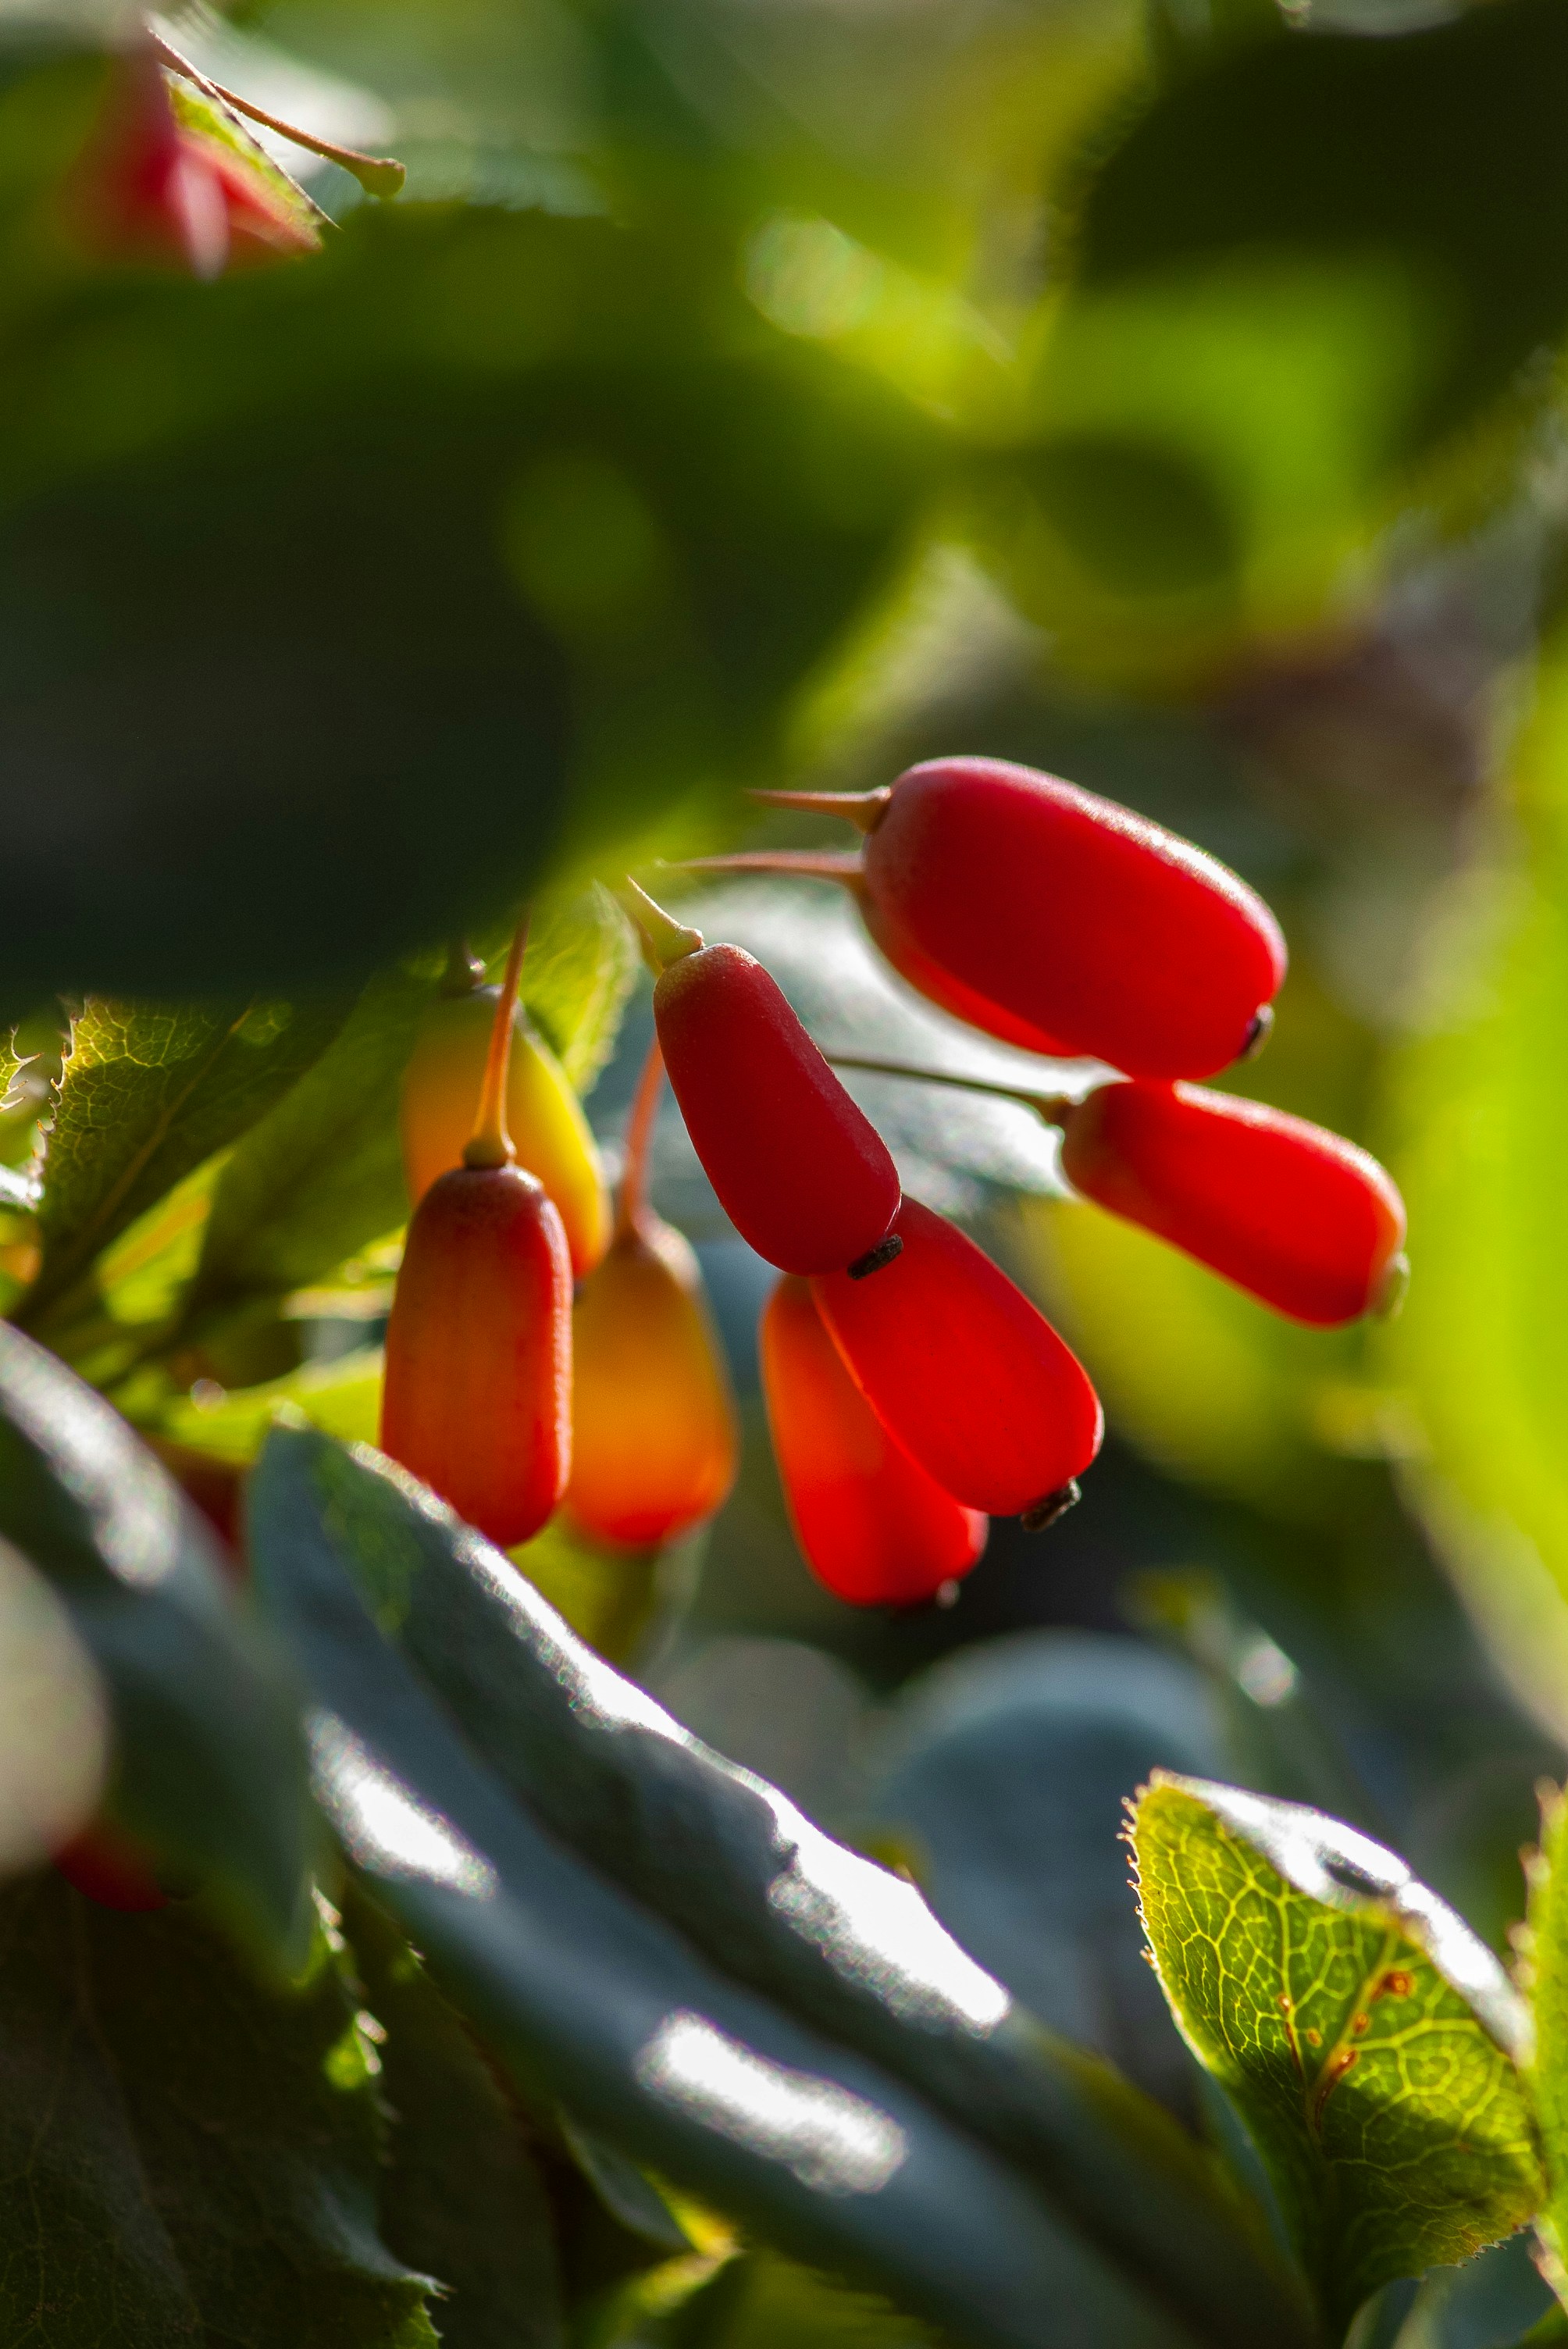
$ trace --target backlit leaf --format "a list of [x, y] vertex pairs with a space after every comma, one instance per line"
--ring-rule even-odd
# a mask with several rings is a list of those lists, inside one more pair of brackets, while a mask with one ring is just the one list
[[1543, 2189], [1535, 2127], [1516, 2065], [1529, 2048], [1528, 2013], [1497, 1961], [1453, 1912], [1377, 1843], [1306, 1807], [1158, 1772], [1135, 1807], [1130, 1836], [1144, 1920], [1159, 1976], [1189, 2044], [1234, 2102], [1267, 2168], [1294, 2240], [1329, 2318], [1343, 2329], [1363, 2300], [1385, 2282], [1465, 2258], [1525, 2222]]

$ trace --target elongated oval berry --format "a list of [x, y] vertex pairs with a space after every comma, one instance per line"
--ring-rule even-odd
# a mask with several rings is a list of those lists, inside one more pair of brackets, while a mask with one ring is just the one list
[[733, 1485], [738, 1451], [736, 1416], [724, 1362], [708, 1315], [697, 1260], [686, 1239], [654, 1213], [645, 1197], [648, 1160], [665, 1070], [656, 1041], [647, 1058], [628, 1125], [625, 1168], [614, 1237], [603, 1262], [582, 1288], [574, 1312], [573, 1464], [564, 1504], [567, 1516], [587, 1535], [612, 1547], [645, 1550], [660, 1547], [717, 1509]]
[[913, 1200], [905, 1200], [893, 1226], [903, 1248], [874, 1278], [857, 1281], [839, 1273], [812, 1282], [816, 1301], [851, 1375], [895, 1440], [946, 1490], [972, 1508], [1044, 1522], [1075, 1495], [1074, 1481], [1097, 1455], [1104, 1427], [1098, 1398], [1079, 1362], [1043, 1315], [976, 1246], [944, 1219]]
[[[516, 1012], [507, 1083], [506, 1121], [518, 1164], [540, 1181], [562, 1216], [575, 1278], [582, 1279], [602, 1260], [610, 1235], [609, 1207], [596, 1148], [580, 1102], [556, 1057], [519, 1009]], [[433, 1000], [421, 1020], [401, 1084], [398, 1124], [410, 1202], [416, 1206], [440, 1174], [461, 1164], [478, 1110], [499, 988], [480, 987]]]
[[1390, 1303], [1403, 1277], [1406, 1218], [1398, 1190], [1376, 1159], [1338, 1135], [1270, 1107], [1189, 1084], [1117, 1082], [1097, 1089], [1063, 1115], [1063, 1166], [1075, 1188], [1111, 1211], [1154, 1232], [1285, 1315], [1317, 1327], [1342, 1323]]
[[988, 1537], [988, 1518], [953, 1497], [895, 1442], [849, 1374], [804, 1279], [786, 1275], [773, 1290], [762, 1315], [759, 1336], [763, 1387], [773, 1447], [789, 1513], [801, 1551], [818, 1578], [840, 1598], [861, 1606], [913, 1606], [928, 1600], [946, 1583], [965, 1576], [979, 1559]]
[[728, 1383], [707, 1313], [696, 1257], [682, 1235], [649, 1212], [614, 1237], [605, 1257], [579, 1295], [575, 1310], [573, 1466], [564, 1512], [584, 1533], [614, 1547], [658, 1548], [712, 1514], [725, 1500], [735, 1479], [738, 1438]]
[[509, 1548], [531, 1537], [552, 1515], [566, 1486], [571, 1462], [572, 1283], [570, 1257], [561, 1216], [536, 1178], [514, 1164], [503, 1108], [526, 925], [517, 931], [495, 1010], [477, 1122], [461, 1166], [439, 1176], [421, 1200], [410, 1224], [386, 1336], [381, 1448], [419, 1477], [498, 1546]]
[[668, 1075], [696, 1151], [727, 1216], [752, 1247], [778, 1268], [804, 1275], [846, 1268], [875, 1250], [887, 1236], [902, 1198], [896, 1169], [883, 1143], [831, 1071], [770, 975], [752, 956], [734, 945], [705, 945], [698, 931], [682, 930], [649, 906], [665, 928], [653, 941], [664, 965], [654, 996], [655, 1019]]
[[468, 1522], [503, 1549], [527, 1540], [547, 1522], [565, 1490], [571, 1460], [571, 1260], [560, 1216], [538, 1180], [516, 1166], [459, 1168], [438, 1178], [410, 1224], [387, 1331], [380, 1441], [382, 1449], [429, 1485]]
[[[852, 886], [874, 941], [911, 985], [960, 1018], [1008, 1041], [1056, 1055], [1092, 1056], [1132, 1075], [1152, 1078], [1204, 1077], [1248, 1050], [1285, 971], [1285, 944], [1267, 905], [1232, 873], [1191, 843], [1108, 800], [1043, 772], [996, 760], [954, 757], [913, 767], [885, 790], [863, 794], [758, 793], [791, 804], [842, 813], [869, 833], [859, 867], [799, 855], [793, 864]], [[762, 854], [726, 862], [789, 870], [790, 857]]]

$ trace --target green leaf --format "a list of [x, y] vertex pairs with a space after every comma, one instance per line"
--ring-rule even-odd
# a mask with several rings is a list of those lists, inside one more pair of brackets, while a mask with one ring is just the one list
[[1385, 2282], [1465, 2258], [1525, 2222], [1543, 2189], [1535, 2128], [1516, 2066], [1528, 2047], [1528, 2013], [1497, 1961], [1454, 1913], [1377, 1843], [1307, 1807], [1158, 1773], [1134, 1808], [1131, 1838], [1144, 1920], [1159, 1977], [1189, 2044], [1236, 2104], [1268, 2170], [1294, 2240], [1330, 2320], [1342, 2332], [1363, 2300]]
[[128, 1005], [94, 999], [76, 1021], [54, 1117], [39, 1221], [44, 1257], [37, 1279], [17, 1318], [30, 1327], [46, 1329], [99, 1252], [186, 1175], [254, 1124], [325, 1048], [344, 1018], [342, 1006], [255, 1003], [235, 1009]]
[[[316, 1790], [348, 1851], [452, 1996], [528, 2089], [564, 2103], [581, 2126], [796, 2256], [887, 2294], [983, 2349], [1064, 2349], [1098, 2332], [1132, 2349], [1188, 2349], [1193, 2336], [1001, 2160], [872, 2062], [716, 1971], [676, 1930], [549, 1836], [480, 1764], [405, 1661], [377, 1630], [355, 1588], [333, 1488], [315, 1482], [325, 1441], [304, 1431], [275, 1430], [251, 1480], [251, 1548], [259, 1592], [313, 1685]], [[395, 1579], [400, 1567], [394, 1523], [386, 1567]]]
[[1288, 2281], [1170, 2116], [1102, 2065], [1043, 2029], [941, 1929], [913, 1888], [829, 1839], [779, 1794], [714, 1755], [577, 1639], [519, 1572], [391, 1464], [302, 1431], [274, 1433], [263, 1464], [263, 1492], [352, 1574], [376, 1615], [454, 1713], [475, 1747], [510, 1789], [587, 1860], [671, 1922], [716, 1964], [872, 2057], [1030, 2171], [1113, 2253], [1128, 2261], [1212, 2342], [1282, 2344], [1307, 2337]]
[[1539, 1853], [1530, 1867], [1527, 1981], [1534, 2027], [1534, 2052], [1530, 2075], [1542, 2137], [1548, 2191], [1538, 2223], [1554, 2289], [1568, 2306], [1568, 1802], [1559, 1789], [1544, 1801]]
[[1206, 1775], [1222, 1765], [1215, 1710], [1196, 1671], [1124, 1636], [1060, 1630], [1023, 1632], [971, 1646], [912, 1680], [889, 1709], [869, 1756], [856, 1815], [858, 1838], [903, 1855], [943, 1924], [1029, 2008], [1064, 2037], [1104, 2054], [1149, 2093], [1193, 2118], [1198, 2078], [1148, 1966], [1119, 1835], [1125, 1802], [1157, 1766]]
[[183, 1446], [239, 1468], [251, 1464], [277, 1416], [290, 1414], [346, 1442], [373, 1442], [378, 1428], [383, 1365], [381, 1348], [363, 1348], [325, 1362], [310, 1362], [273, 1381], [229, 1392], [219, 1402], [182, 1395], [172, 1400], [158, 1417], [157, 1433]]
[[872, 2296], [850, 2292], [831, 2280], [762, 2249], [728, 2262], [652, 2337], [671, 2349], [796, 2349], [807, 2343], [814, 2349], [938, 2349], [936, 2335]]
[[110, 1803], [129, 1827], [202, 1881], [224, 1913], [285, 1967], [298, 1962], [306, 1920], [306, 1875], [313, 1840], [293, 1691], [277, 1658], [232, 1596], [214, 1541], [160, 1464], [107, 1403], [28, 1337], [0, 1324], [0, 1534], [56, 1586], [108, 1688], [115, 1742]]
[[242, 164], [248, 173], [257, 179], [295, 232], [319, 244], [323, 227], [330, 225], [325, 215], [248, 131], [242, 119], [232, 109], [177, 76], [166, 78], [172, 110], [184, 129], [201, 141], [219, 148]]
[[373, 979], [327, 1050], [234, 1152], [220, 1179], [186, 1312], [187, 1326], [200, 1330], [222, 1314], [262, 1308], [334, 1270], [356, 1251], [403, 1224], [408, 1212], [397, 1128], [397, 1087], [420, 1015], [435, 991], [435, 979], [394, 972]]
[[379, 2041], [379, 2087], [391, 2115], [380, 2203], [382, 2237], [397, 2258], [445, 2287], [433, 2313], [445, 2349], [558, 2349], [562, 2338], [562, 2295], [550, 2202], [522, 2122], [454, 2012], [430, 1981], [419, 1959], [373, 1901], [351, 1888], [343, 1919], [368, 2012], [386, 2034]]
[[62, 2349], [205, 2349], [219, 2342], [265, 2349], [434, 2349], [424, 2280], [402, 2268], [377, 2238], [380, 2134], [373, 2051], [360, 2034], [345, 1976], [318, 1934], [306, 1980], [294, 1992], [263, 1992], [197, 1920], [176, 1909], [129, 1917], [94, 1908], [51, 1873], [9, 1887], [0, 1898], [0, 2216], [7, 2248], [0, 2271], [0, 2338]]
[[641, 968], [632, 926], [606, 888], [596, 883], [584, 892], [548, 898], [531, 916], [522, 980], [524, 1006], [560, 1060], [573, 1086], [585, 1094], [613, 1050], [625, 1001]]

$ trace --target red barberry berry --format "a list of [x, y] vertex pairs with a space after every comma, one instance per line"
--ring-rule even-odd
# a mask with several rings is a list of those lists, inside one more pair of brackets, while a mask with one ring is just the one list
[[851, 886], [875, 943], [909, 983], [962, 1019], [1015, 1044], [1055, 1055], [1096, 1057], [1132, 1075], [1152, 1078], [1203, 1077], [1233, 1062], [1257, 1040], [1286, 968], [1284, 939], [1267, 905], [1219, 862], [1157, 824], [1078, 786], [1019, 765], [981, 758], [947, 758], [913, 768], [883, 790], [860, 794], [758, 793], [785, 804], [842, 814], [869, 834], [861, 858], [784, 852], [706, 860], [716, 868], [800, 871]]
[[750, 955], [732, 945], [706, 946], [699, 932], [676, 926], [638, 891], [632, 906], [662, 968], [654, 994], [655, 1019], [671, 1084], [699, 1159], [729, 1220], [754, 1249], [779, 1268], [804, 1275], [838, 1269], [864, 1258], [886, 1238], [902, 1197], [896, 1168], [881, 1138], [840, 1082], [767, 970]]
[[954, 1498], [895, 1442], [851, 1378], [804, 1279], [786, 1275], [775, 1288], [763, 1312], [759, 1334], [762, 1379], [773, 1449], [790, 1519], [805, 1560], [828, 1588], [852, 1605], [898, 1607], [918, 1605], [974, 1568], [985, 1547], [989, 1529], [987, 1516]]
[[572, 1276], [562, 1217], [536, 1178], [513, 1164], [504, 1123], [505, 1089], [522, 942], [520, 931], [496, 1010], [479, 1124], [463, 1166], [440, 1176], [425, 1195], [410, 1225], [387, 1327], [381, 1425], [381, 1446], [500, 1547], [530, 1539], [551, 1516], [565, 1488], [571, 1462]]
[[1161, 1236], [1281, 1312], [1311, 1325], [1330, 1326], [1391, 1305], [1403, 1281], [1406, 1217], [1398, 1190], [1377, 1161], [1337, 1134], [1267, 1106], [1185, 1083], [1117, 1082], [1102, 1086], [1061, 1113], [1064, 1170], [1076, 1189], [1111, 1211]]
[[1043, 1523], [1076, 1494], [1074, 1481], [1098, 1454], [1104, 1426], [1098, 1398], [1079, 1362], [1048, 1321], [981, 1249], [944, 1219], [913, 1200], [904, 1201], [893, 1228], [903, 1243], [901, 1254], [872, 1279], [856, 1280], [841, 1272], [812, 1282], [816, 1301], [851, 1375], [891, 1434], [942, 1486], [970, 1507]]

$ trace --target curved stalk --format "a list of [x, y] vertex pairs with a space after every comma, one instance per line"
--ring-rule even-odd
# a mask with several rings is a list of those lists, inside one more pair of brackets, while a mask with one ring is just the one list
[[619, 1239], [634, 1231], [645, 1211], [648, 1172], [651, 1148], [665, 1071], [661, 1048], [656, 1037], [651, 1046], [637, 1086], [626, 1128], [624, 1165], [613, 1237]]
[[856, 1055], [828, 1052], [824, 1056], [833, 1067], [947, 1086], [1011, 1102], [1034, 1111], [1046, 1123], [1059, 1127], [1078, 1103], [1072, 1095], [1037, 1093], [997, 1081], [966, 1076]]
[[514, 934], [491, 1030], [475, 1130], [464, 1151], [464, 1165], [473, 1169], [495, 1168], [514, 1164], [515, 1154], [506, 1123], [506, 1095], [516, 1008], [529, 925], [525, 915]]

